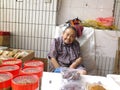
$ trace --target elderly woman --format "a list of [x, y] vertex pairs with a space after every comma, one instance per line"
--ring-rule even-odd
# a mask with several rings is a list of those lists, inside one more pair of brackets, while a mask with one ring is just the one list
[[82, 58], [80, 50], [80, 46], [76, 39], [77, 33], [75, 28], [71, 26], [70, 26], [66, 28], [63, 32], [62, 36], [54, 39], [52, 43], [51, 44], [50, 50], [48, 54], [48, 56], [50, 60], [49, 67], [50, 65], [49, 70], [52, 72], [59, 72], [61, 66], [62, 67], [67, 67], [69, 68], [79, 70], [77, 71], [81, 74], [87, 74], [85, 67], [82, 64]]

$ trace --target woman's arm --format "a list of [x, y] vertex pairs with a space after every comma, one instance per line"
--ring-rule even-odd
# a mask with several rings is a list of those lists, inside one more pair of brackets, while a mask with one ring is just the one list
[[80, 57], [74, 61], [70, 66], [69, 68], [74, 68], [75, 69], [82, 61], [82, 57]]
[[55, 58], [51, 58], [51, 62], [55, 68], [61, 67], [60, 66]]

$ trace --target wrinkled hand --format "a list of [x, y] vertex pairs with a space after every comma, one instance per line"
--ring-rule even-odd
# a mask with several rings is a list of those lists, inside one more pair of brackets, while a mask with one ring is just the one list
[[60, 67], [58, 68], [57, 68], [53, 71], [56, 73], [60, 73], [62, 68]]

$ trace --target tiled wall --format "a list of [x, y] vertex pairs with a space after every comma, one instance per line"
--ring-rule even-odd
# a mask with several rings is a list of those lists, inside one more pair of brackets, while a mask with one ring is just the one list
[[52, 37], [53, 39], [56, 23], [56, 14], [57, 0], [49, 0], [51, 1], [50, 3], [46, 3], [47, 0], [0, 0], [0, 30], [6, 31], [10, 31], [11, 33], [11, 47], [14, 48], [26, 49], [30, 49], [35, 51], [35, 55], [38, 57], [46, 57], [48, 49], [49, 49], [50, 44]]
[[58, 20], [57, 24], [61, 24], [65, 22], [70, 19], [72, 19], [76, 17], [78, 17], [82, 20], [90, 19], [94, 19], [98, 17], [108, 17], [113, 15], [114, 0], [59, 0], [58, 16]]

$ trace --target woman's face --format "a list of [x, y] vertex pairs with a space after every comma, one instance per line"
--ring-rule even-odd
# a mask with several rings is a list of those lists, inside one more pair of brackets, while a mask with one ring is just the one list
[[70, 44], [74, 41], [76, 37], [76, 32], [71, 28], [66, 29], [63, 33], [62, 38], [63, 38], [63, 42], [66, 44]]

